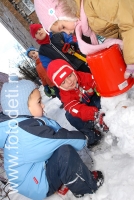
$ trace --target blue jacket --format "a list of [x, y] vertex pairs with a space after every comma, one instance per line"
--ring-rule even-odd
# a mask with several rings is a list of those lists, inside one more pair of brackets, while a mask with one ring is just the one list
[[0, 148], [4, 148], [4, 167], [9, 181], [14, 191], [15, 191], [33, 200], [41, 200], [45, 198], [49, 190], [49, 187], [46, 175], [45, 166], [48, 160], [56, 149], [64, 144], [68, 144], [72, 146], [77, 150], [81, 150], [86, 144], [86, 140], [84, 135], [77, 131], [69, 131], [61, 127], [54, 121], [45, 117], [39, 118], [34, 118], [20, 117], [11, 119], [7, 116], [0, 115]]

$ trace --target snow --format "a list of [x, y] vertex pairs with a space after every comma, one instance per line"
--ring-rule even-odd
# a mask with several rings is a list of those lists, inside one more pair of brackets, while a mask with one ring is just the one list
[[[84, 200], [134, 200], [134, 88], [131, 88], [129, 91], [121, 95], [114, 97], [106, 98], [102, 97], [101, 100], [102, 109], [105, 113], [104, 122], [109, 126], [110, 130], [109, 132], [104, 134], [104, 137], [100, 145], [100, 149], [96, 147], [91, 151], [85, 148], [80, 154], [83, 160], [87, 165], [90, 170], [99, 170], [103, 172], [104, 176], [104, 183], [102, 187], [100, 187], [96, 193], [91, 195], [87, 194], [83, 197], [79, 199]], [[60, 109], [61, 102], [56, 98], [52, 99], [47, 97], [42, 92], [43, 98], [43, 102], [45, 105], [45, 110], [47, 117], [51, 118], [57, 121], [61, 126], [70, 130], [74, 130], [74, 129], [65, 118], [65, 113], [64, 109]], [[45, 200], [77, 200], [70, 191], [65, 195], [60, 195], [56, 193]], [[29, 199], [18, 194], [14, 194], [11, 198], [13, 200], [27, 200]], [[94, 163], [91, 167], [91, 157]]]

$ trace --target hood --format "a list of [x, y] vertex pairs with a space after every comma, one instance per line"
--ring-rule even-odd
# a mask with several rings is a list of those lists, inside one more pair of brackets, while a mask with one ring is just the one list
[[23, 117], [23, 116], [19, 118], [10, 118], [9, 116], [5, 115], [2, 113], [0, 115], [0, 148], [4, 148], [4, 146], [8, 137], [10, 134], [11, 133], [17, 133], [18, 129], [17, 129], [19, 125], [17, 124], [21, 121], [27, 118], [25, 117]]

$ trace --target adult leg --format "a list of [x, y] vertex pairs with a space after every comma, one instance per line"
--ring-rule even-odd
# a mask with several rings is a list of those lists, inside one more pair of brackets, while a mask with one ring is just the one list
[[88, 169], [81, 159], [78, 154], [72, 146], [68, 145], [63, 145], [55, 151], [51, 157], [48, 161], [48, 163], [46, 167], [46, 174], [49, 185], [49, 191], [47, 195], [48, 196], [49, 196], [56, 192], [62, 184], [66, 185], [70, 190], [70, 191], [76, 195], [80, 195], [79, 194], [83, 195], [87, 193], [93, 194], [91, 193], [93, 193], [98, 189], [97, 182], [93, 175]]

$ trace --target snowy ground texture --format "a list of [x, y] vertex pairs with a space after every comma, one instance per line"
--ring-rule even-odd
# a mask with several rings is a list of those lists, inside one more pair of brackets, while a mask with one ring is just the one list
[[[108, 98], [102, 98], [101, 102], [102, 106], [102, 111], [105, 111], [106, 115], [104, 119], [106, 123], [110, 128], [110, 131], [105, 135], [103, 140], [98, 148], [95, 148], [91, 151], [85, 149], [80, 153], [83, 160], [91, 170], [99, 170], [103, 172], [105, 180], [103, 185], [95, 194], [91, 195], [88, 194], [81, 198], [81, 200], [134, 200], [134, 87], [131, 90], [124, 94], [116, 97]], [[64, 109], [60, 109], [61, 102], [57, 98], [53, 99], [47, 97], [43, 95], [43, 101], [45, 105], [45, 110], [48, 117], [53, 119], [57, 121], [61, 126], [70, 130], [74, 129], [68, 122], [65, 117], [65, 113]], [[70, 191], [65, 195], [55, 194], [45, 200], [74, 200], [78, 199], [74, 197]], [[27, 200], [29, 199], [18, 194], [14, 194], [16, 195], [10, 196], [11, 200]], [[91, 157], [93, 160], [94, 164], [91, 169]]]

